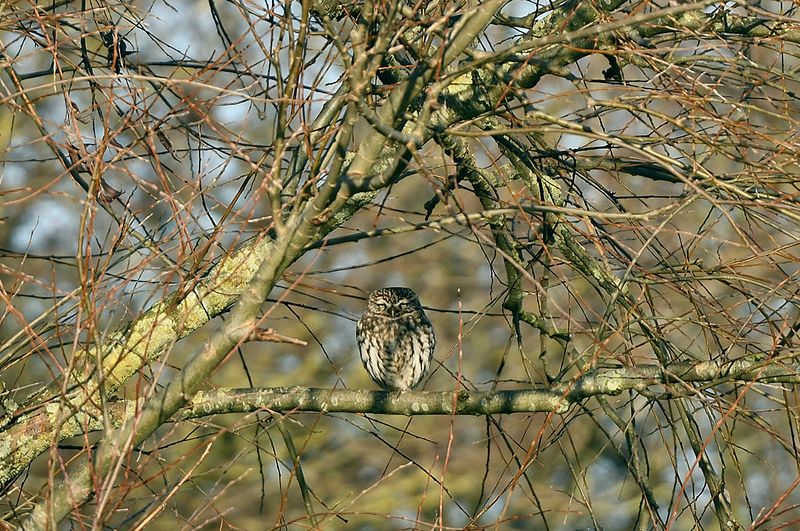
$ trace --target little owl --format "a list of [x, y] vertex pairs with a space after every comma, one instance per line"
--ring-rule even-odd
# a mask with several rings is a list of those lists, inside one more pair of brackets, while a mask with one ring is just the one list
[[361, 359], [367, 371], [373, 380], [385, 390], [410, 390], [418, 384], [430, 366], [435, 343], [433, 328], [425, 314], [417, 296], [413, 290], [401, 287], [390, 287], [373, 291], [369, 296], [366, 308], [356, 327], [356, 336]]

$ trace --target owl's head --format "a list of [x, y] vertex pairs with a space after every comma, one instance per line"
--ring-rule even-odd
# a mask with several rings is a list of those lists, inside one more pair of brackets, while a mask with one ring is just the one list
[[422, 310], [422, 308], [416, 293], [411, 289], [403, 287], [388, 287], [373, 291], [369, 296], [367, 303], [367, 311], [377, 315], [383, 315], [389, 317], [397, 317]]

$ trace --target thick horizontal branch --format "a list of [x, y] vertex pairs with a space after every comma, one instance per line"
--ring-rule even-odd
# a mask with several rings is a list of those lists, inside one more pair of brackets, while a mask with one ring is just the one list
[[292, 411], [390, 414], [411, 416], [420, 415], [483, 415], [522, 412], [565, 412], [570, 405], [568, 400], [549, 389], [532, 389], [484, 392], [454, 391], [411, 391], [401, 392], [298, 387], [283, 388], [241, 389], [222, 389], [206, 393], [198, 393], [193, 403], [179, 413], [182, 420], [216, 414], [255, 411], [262, 409], [274, 411]]
[[[616, 395], [627, 390], [645, 391], [657, 386], [672, 385], [672, 394], [682, 389], [673, 386], [691, 383], [703, 383], [711, 386], [733, 381], [768, 383], [800, 383], [800, 367], [746, 360], [724, 363], [709, 362], [676, 364], [667, 370], [654, 365], [626, 368], [604, 369], [589, 373], [572, 382], [520, 390], [476, 391], [416, 391], [398, 392], [298, 387], [248, 389], [222, 389], [198, 393], [192, 403], [179, 413], [179, 420], [197, 418], [214, 414], [248, 412], [264, 409], [278, 411], [336, 412], [412, 415], [479, 415], [542, 412], [565, 413], [570, 405], [597, 395]], [[694, 393], [695, 389], [686, 387], [685, 391]]]

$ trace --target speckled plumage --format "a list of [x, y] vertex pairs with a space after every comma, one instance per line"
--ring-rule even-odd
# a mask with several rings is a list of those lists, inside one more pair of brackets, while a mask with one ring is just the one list
[[385, 390], [409, 390], [416, 386], [424, 376], [430, 365], [435, 344], [435, 339], [433, 329], [414, 291], [407, 288], [397, 287], [381, 288], [371, 293], [368, 299], [366, 308], [356, 327], [356, 335], [361, 360], [372, 379]]

